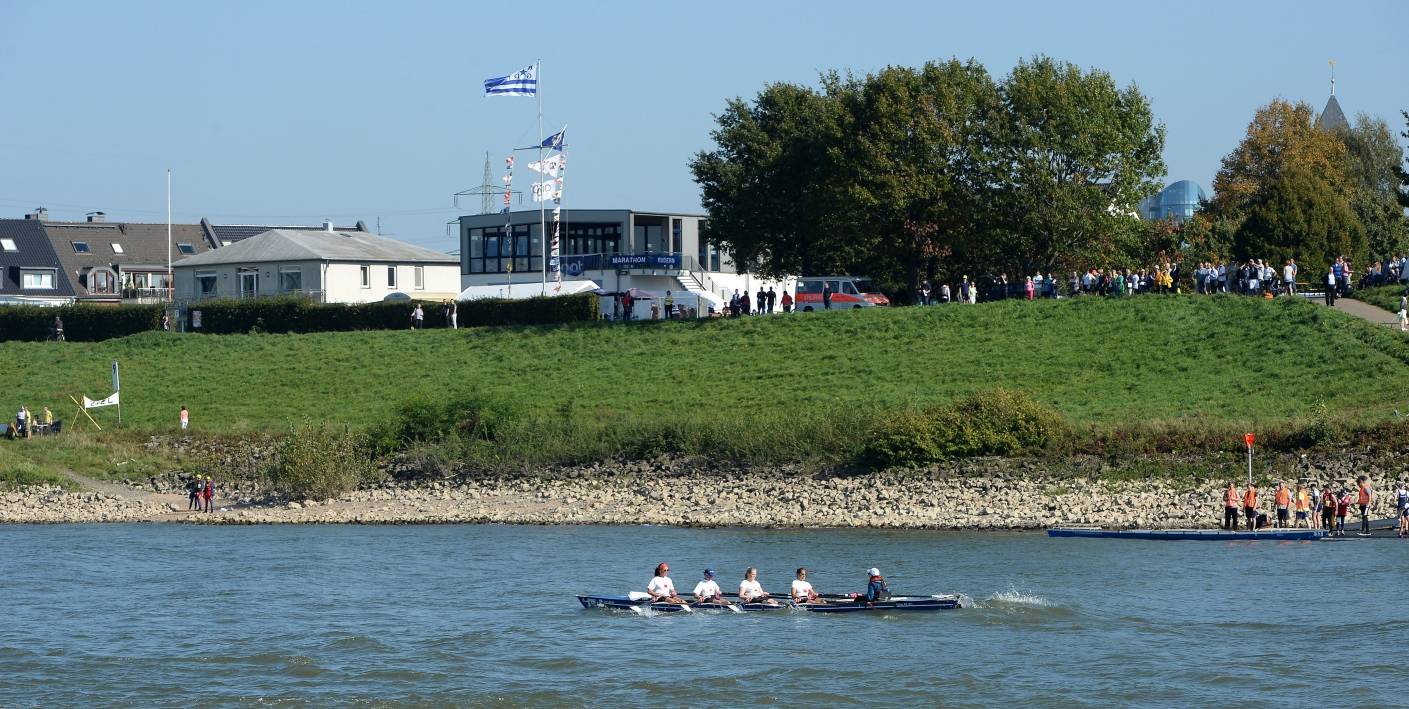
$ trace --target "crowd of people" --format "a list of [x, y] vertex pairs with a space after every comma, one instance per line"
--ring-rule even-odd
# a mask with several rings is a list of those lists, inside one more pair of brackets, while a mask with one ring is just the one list
[[5, 437], [12, 440], [32, 438], [35, 433], [57, 432], [56, 422], [52, 411], [46, 406], [42, 407], [41, 413], [37, 416], [25, 405], [21, 405], [16, 412], [13, 424], [6, 424]]
[[[680, 595], [669, 575], [669, 564], [662, 562], [656, 568], [646, 590], [650, 601], [699, 606], [728, 606], [735, 602], [727, 597], [716, 581], [715, 570], [706, 568], [691, 594], [691, 600], [687, 600]], [[839, 598], [834, 596], [832, 602], [874, 603], [891, 599], [891, 593], [887, 583], [875, 567], [867, 570], [867, 587], [865, 593], [851, 593]], [[756, 567], [748, 567], [745, 571], [736, 595], [738, 602], [777, 605], [779, 600], [764, 589], [758, 578]], [[830, 602], [816, 591], [808, 579], [808, 569], [797, 568], [788, 599], [797, 604], [822, 604]]]
[[782, 312], [787, 313], [792, 312], [793, 296], [785, 289], [780, 297], [771, 285], [765, 290], [761, 285], [758, 291], [752, 299], [747, 289], [742, 293], [735, 288], [726, 307], [726, 315], [733, 317], [739, 317], [745, 315], [760, 315], [771, 314], [775, 312], [775, 306], [781, 306]]
[[185, 484], [189, 499], [188, 506], [188, 511], [204, 512], [208, 513], [213, 512], [213, 499], [215, 495], [215, 487], [212, 476], [207, 476], [196, 475]]
[[[1372, 532], [1368, 515], [1374, 494], [1365, 476], [1360, 476], [1353, 487], [1343, 481], [1328, 481], [1323, 489], [1314, 481], [1308, 485], [1299, 482], [1294, 492], [1279, 480], [1271, 497], [1275, 516], [1269, 516], [1262, 508], [1257, 485], [1251, 484], [1241, 490], [1231, 481], [1223, 495], [1224, 512], [1223, 529], [1227, 531], [1238, 530], [1240, 515], [1249, 531], [1266, 527], [1322, 529], [1330, 536], [1345, 536], [1345, 519], [1358, 509], [1360, 523], [1359, 535], [1367, 536]], [[1409, 537], [1409, 483], [1400, 480], [1395, 493], [1395, 506], [1397, 521], [1397, 537]]]

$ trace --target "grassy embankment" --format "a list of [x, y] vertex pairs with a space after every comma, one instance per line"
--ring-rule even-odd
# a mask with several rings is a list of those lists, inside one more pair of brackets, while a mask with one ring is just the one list
[[1406, 287], [1399, 285], [1388, 285], [1370, 288], [1355, 292], [1354, 297], [1359, 300], [1376, 306], [1393, 313], [1398, 311], [1401, 296], [1405, 295]]
[[[108, 395], [109, 362], [122, 362], [125, 436], [75, 437], [72, 442], [6, 443], [11, 454], [41, 467], [57, 462], [102, 475], [124, 460], [139, 467], [160, 467], [133, 434], [174, 433], [180, 405], [191, 407], [193, 432], [220, 435], [283, 430], [305, 418], [372, 430], [395, 425], [404, 402], [481, 401], [495, 440], [429, 450], [426, 455], [501, 467], [678, 453], [754, 462], [851, 460], [869, 429], [898, 410], [947, 402], [961, 395], [998, 386], [1023, 391], [1062, 414], [1075, 431], [1065, 450], [1234, 445], [1242, 429], [1284, 433], [1329, 418], [1345, 429], [1379, 427], [1409, 407], [1397, 385], [1409, 375], [1409, 339], [1296, 298], [1271, 301], [1239, 297], [1143, 296], [1124, 300], [1087, 299], [802, 314], [738, 320], [296, 335], [180, 335], [156, 332], [100, 343], [5, 343], [0, 348], [12, 366], [0, 372], [5, 407], [48, 405], [71, 425], [75, 411], [66, 394]], [[108, 427], [115, 413], [107, 408], [93, 413]]]

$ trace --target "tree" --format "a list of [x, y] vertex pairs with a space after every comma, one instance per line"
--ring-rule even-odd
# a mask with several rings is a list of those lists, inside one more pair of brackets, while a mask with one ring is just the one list
[[[1406, 157], [1404, 162], [1397, 169], [1400, 181], [1397, 191], [1397, 197], [1400, 204], [1404, 209], [1409, 209], [1409, 169], [1404, 168], [1409, 165], [1409, 157]], [[1399, 134], [1404, 138], [1409, 139], [1409, 111], [1401, 111], [1402, 116], [1405, 118], [1407, 130]]]
[[1214, 180], [1214, 194], [1209, 208], [1215, 215], [1237, 221], [1241, 220], [1253, 203], [1263, 199], [1263, 190], [1293, 166], [1315, 175], [1321, 175], [1328, 188], [1347, 201], [1353, 189], [1345, 174], [1345, 145], [1334, 134], [1315, 127], [1315, 111], [1305, 101], [1292, 104], [1282, 99], [1276, 99], [1257, 111], [1238, 146], [1224, 158]]
[[993, 166], [991, 183], [995, 189], [992, 244], [1001, 251], [991, 257], [1029, 274], [1033, 268], [1052, 270], [1128, 257], [1146, 231], [1139, 222], [1135, 209], [1140, 200], [1158, 191], [1165, 168], [1161, 155], [1165, 136], [1164, 126], [1155, 123], [1149, 102], [1134, 84], [1120, 90], [1108, 73], [1094, 69], [1086, 73], [1073, 64], [1040, 57], [1019, 63], [1000, 86], [1001, 108], [989, 121]]
[[1233, 253], [1236, 259], [1261, 258], [1277, 264], [1292, 257], [1305, 268], [1316, 267], [1333, 261], [1337, 256], [1361, 254], [1365, 252], [1365, 231], [1346, 201], [1327, 186], [1325, 181], [1304, 166], [1293, 164], [1272, 179], [1258, 191], [1255, 201], [1248, 206], [1246, 215], [1234, 236]]
[[1353, 127], [1340, 136], [1346, 147], [1346, 174], [1354, 189], [1349, 204], [1365, 228], [1370, 256], [1382, 258], [1404, 253], [1409, 246], [1409, 225], [1406, 221], [1400, 201], [1400, 167], [1404, 160], [1404, 154], [1385, 120], [1359, 114]]

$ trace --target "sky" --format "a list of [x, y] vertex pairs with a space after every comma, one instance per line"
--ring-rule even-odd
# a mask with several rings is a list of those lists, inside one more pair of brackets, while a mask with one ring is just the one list
[[[95, 210], [116, 221], [165, 222], [167, 169], [172, 170], [173, 218], [178, 222], [309, 224], [363, 220], [394, 238], [443, 250], [456, 249], [445, 223], [481, 208], [474, 196], [455, 209], [451, 195], [480, 186], [487, 152], [498, 183], [507, 153], [538, 142], [537, 102], [530, 98], [483, 97], [482, 81], [539, 61], [544, 133], [568, 125], [565, 207], [701, 212], [700, 195], [686, 164], [697, 151], [710, 149], [713, 117], [733, 97], [751, 97], [770, 81], [816, 85], [818, 73], [834, 69], [862, 74], [891, 65], [917, 66], [928, 60], [975, 58], [999, 79], [1019, 60], [1041, 54], [1109, 72], [1120, 85], [1137, 84], [1166, 128], [1167, 182], [1190, 178], [1209, 190], [1220, 159], [1236, 146], [1255, 110], [1275, 97], [1309, 101], [1319, 112], [1329, 95], [1329, 60], [1336, 60], [1336, 94], [1348, 116], [1371, 113], [1402, 132], [1409, 87], [1402, 60], [1409, 41], [1409, 3], [1399, 2], [929, 2], [727, 2], [499, 3], [477, 2], [107, 2], [0, 0], [0, 217], [16, 217], [44, 205], [53, 219], [78, 219]], [[515, 186], [529, 180], [520, 167]]]

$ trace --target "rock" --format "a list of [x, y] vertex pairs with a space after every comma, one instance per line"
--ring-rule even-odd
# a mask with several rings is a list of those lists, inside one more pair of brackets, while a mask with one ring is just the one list
[[294, 501], [289, 501], [285, 507], [290, 510], [298, 510], [303, 509], [303, 505], [298, 502]]

